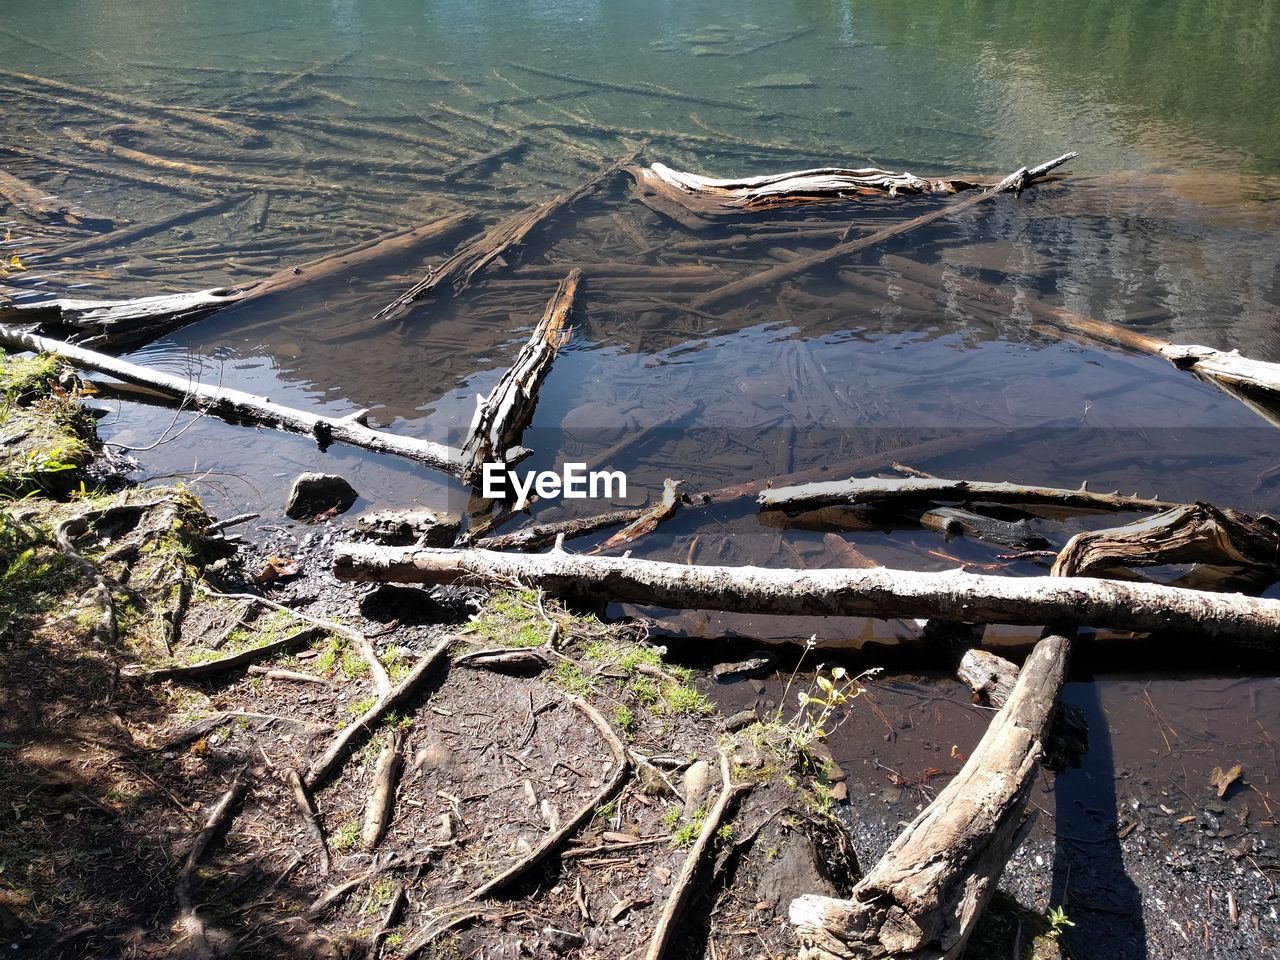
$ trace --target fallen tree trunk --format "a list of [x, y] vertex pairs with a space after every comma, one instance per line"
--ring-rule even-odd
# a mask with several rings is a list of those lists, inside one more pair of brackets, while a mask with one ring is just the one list
[[992, 184], [957, 178], [922, 178], [907, 172], [894, 172], [878, 168], [847, 169], [834, 167], [799, 170], [770, 175], [733, 179], [714, 178], [675, 170], [660, 162], [647, 167], [630, 166], [625, 169], [635, 180], [638, 196], [647, 206], [680, 221], [686, 211], [708, 218], [735, 216], [755, 210], [868, 196], [935, 193], [950, 194]]
[[92, 213], [29, 184], [6, 172], [0, 170], [0, 197], [4, 197], [11, 205], [39, 222], [64, 224], [95, 230], [112, 230], [116, 225], [116, 219], [109, 216]]
[[1020, 836], [1025, 806], [1043, 751], [1043, 743], [1062, 686], [1071, 644], [1066, 637], [1050, 633], [1040, 640], [1024, 665], [1011, 695], [960, 772], [892, 843], [884, 855], [856, 886], [848, 900], [806, 894], [791, 902], [789, 916], [801, 939], [800, 960], [842, 960], [892, 957], [898, 960], [951, 960], [961, 954]]
[[60, 260], [81, 255], [108, 247], [118, 251], [133, 242], [164, 230], [223, 211], [238, 200], [233, 196], [224, 196], [187, 210], [180, 211], [160, 219], [137, 224], [105, 234], [91, 237], [60, 246], [53, 250], [51, 256]]
[[1200, 563], [1243, 567], [1270, 581], [1275, 579], [1280, 563], [1280, 523], [1267, 515], [1255, 517], [1233, 510], [1221, 510], [1205, 503], [1177, 507], [1137, 523], [1076, 534], [1060, 551], [1051, 572], [1055, 576], [1080, 576], [1112, 567], [1151, 566], [1186, 563]]
[[458, 213], [427, 224], [397, 232], [239, 286], [118, 301], [58, 299], [26, 304], [0, 306], [0, 319], [14, 322], [38, 324], [40, 332], [60, 334], [87, 346], [133, 347], [230, 305], [249, 302], [302, 287], [316, 281], [395, 256], [403, 255], [449, 236], [475, 222], [470, 214]]
[[693, 300], [692, 307], [702, 309], [748, 294], [765, 290], [783, 281], [810, 271], [817, 267], [840, 260], [923, 226], [969, 209], [1003, 192], [1019, 192], [1040, 177], [1077, 156], [1072, 152], [1030, 169], [1021, 168], [989, 189], [958, 202], [854, 240], [845, 237], [833, 247], [778, 265], [716, 289]]
[[370, 428], [364, 422], [364, 410], [344, 417], [328, 417], [274, 403], [268, 399], [229, 388], [207, 385], [143, 367], [78, 346], [40, 336], [0, 324], [0, 343], [14, 349], [57, 354], [74, 366], [107, 374], [120, 380], [150, 388], [179, 401], [188, 401], [205, 412], [234, 423], [247, 422], [314, 437], [322, 450], [336, 442], [403, 457], [428, 466], [456, 474], [462, 466], [458, 450], [430, 441], [398, 436]]
[[371, 322], [377, 324], [402, 317], [412, 303], [443, 290], [458, 292], [493, 262], [520, 245], [531, 231], [564, 209], [595, 191], [636, 156], [645, 147], [642, 143], [625, 156], [592, 177], [575, 189], [562, 194], [526, 212], [521, 213], [494, 226], [481, 237], [461, 249], [438, 269], [432, 269], [427, 277], [410, 288], [373, 316]]
[[924, 573], [884, 568], [865, 570], [832, 569], [808, 571], [751, 567], [697, 566], [630, 558], [590, 557], [557, 552], [513, 555], [481, 550], [382, 547], [346, 543], [335, 546], [334, 574], [346, 580], [433, 584], [520, 582], [553, 594], [681, 609], [703, 609], [756, 614], [925, 618], [995, 623], [1040, 624], [1064, 621], [1138, 631], [1173, 630], [1275, 649], [1280, 624], [1280, 600], [1218, 594], [1157, 585], [1086, 578], [1012, 578], [951, 571]]
[[559, 285], [529, 339], [487, 397], [478, 396], [476, 409], [466, 439], [462, 445], [462, 481], [473, 485], [480, 477], [486, 463], [495, 462], [504, 466], [519, 461], [527, 452], [519, 444], [524, 431], [532, 421], [536, 408], [538, 392], [561, 346], [569, 339], [565, 326], [574, 308], [581, 271], [574, 268]]
[[856, 478], [766, 489], [759, 494], [757, 501], [763, 508], [808, 509], [824, 506], [875, 503], [889, 501], [1042, 504], [1067, 508], [1112, 511], [1168, 510], [1183, 505], [1158, 499], [1090, 491], [1083, 485], [1076, 490], [1001, 482], [970, 481], [928, 477], [901, 478]]

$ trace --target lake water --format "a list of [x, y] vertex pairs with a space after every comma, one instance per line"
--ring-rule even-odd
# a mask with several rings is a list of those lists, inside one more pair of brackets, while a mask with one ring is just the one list
[[[881, 226], [936, 207], [937, 198], [830, 203], [694, 232], [641, 205], [623, 175], [561, 216], [457, 298], [420, 302], [403, 322], [353, 336], [349, 332], [449, 253], [447, 246], [197, 322], [138, 350], [133, 359], [334, 414], [370, 407], [374, 423], [414, 436], [453, 441], [513, 355], [565, 271], [580, 266], [586, 281], [572, 336], [547, 381], [529, 439], [535, 468], [602, 455], [629, 474], [635, 503], [678, 476], [692, 492], [880, 454], [941, 475], [1113, 488], [1255, 510], [1276, 509], [1276, 429], [1243, 405], [1155, 359], [1063, 341], [1038, 328], [1022, 302], [1029, 296], [1162, 337], [1280, 361], [1280, 3], [991, 3], [787, 2], [230, 2], [0, 3], [0, 155], [5, 169], [77, 202], [142, 224], [231, 195], [230, 208], [86, 257], [58, 258], [63, 235], [2, 212], [28, 270], [6, 280], [9, 294], [126, 297], [233, 284], [462, 209], [490, 224], [567, 190], [647, 138], [643, 159], [720, 177], [835, 164], [996, 176], [1076, 149], [1067, 177], [987, 204], [725, 309], [690, 311], [688, 300], [713, 286], [827, 245], [848, 221]], [[1149, 688], [1107, 672], [1117, 666], [1100, 643], [1082, 657], [1068, 695], [1112, 716], [1115, 749], [1099, 755], [1132, 776], [1202, 784], [1209, 768], [1228, 760], [1274, 778], [1273, 734], [1280, 731], [1280, 684], [1255, 667], [1237, 684], [1231, 657], [1124, 655], [1123, 670], [1159, 674]], [[348, 476], [369, 506], [417, 502], [466, 509], [466, 491], [407, 463], [204, 419], [140, 457], [143, 476], [188, 478], [218, 512], [261, 511], [264, 534], [280, 526], [287, 483], [299, 470], [326, 469]], [[829, 531], [772, 526], [739, 504], [686, 512], [635, 547], [640, 556], [738, 564], [842, 566]], [[1012, 576], [1044, 572], [996, 547], [883, 525], [841, 535], [876, 562], [919, 569], [995, 563]], [[838, 637], [862, 645], [893, 642], [895, 625], [679, 615], [659, 618], [673, 636]], [[160, 439], [173, 413], [133, 402], [105, 400], [104, 438], [141, 447]], [[222, 180], [148, 168], [75, 142], [103, 136], [152, 155], [223, 169]], [[153, 110], [155, 102], [208, 112], [262, 132], [258, 146], [242, 146]], [[1142, 718], [1144, 691], [1160, 702], [1160, 715], [1213, 746], [1175, 756]], [[979, 310], [963, 294], [972, 279], [1002, 288], [1009, 302]], [[1099, 517], [1040, 524], [1055, 544]], [[773, 228], [813, 230], [813, 238], [768, 241]], [[517, 142], [523, 152], [453, 170]], [[166, 179], [169, 190], [117, 177], [130, 172]], [[1034, 631], [1000, 630], [997, 639], [1025, 646]], [[849, 737], [839, 750], [858, 761], [869, 742]], [[569, 507], [538, 504], [538, 519], [560, 518]], [[1061, 808], [1059, 827], [1092, 829]], [[84, 87], [51, 89], [19, 73]], [[940, 714], [925, 741], [947, 736]]]

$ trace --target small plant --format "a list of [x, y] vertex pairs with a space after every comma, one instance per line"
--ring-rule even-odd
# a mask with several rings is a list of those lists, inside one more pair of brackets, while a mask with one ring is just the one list
[[625, 732], [629, 732], [633, 728], [635, 721], [634, 713], [627, 706], [619, 704], [615, 709], [614, 714], [614, 719], [617, 726]]
[[664, 812], [663, 821], [667, 829], [674, 830], [680, 819], [681, 815], [681, 809], [677, 806], [671, 806]]
[[348, 850], [354, 847], [360, 832], [360, 824], [355, 820], [344, 823], [335, 833], [332, 842], [333, 848], [337, 850]]
[[638, 703], [644, 706], [651, 706], [657, 703], [660, 695], [660, 689], [654, 680], [647, 677], [636, 677], [630, 681], [629, 688]]
[[615, 803], [609, 802], [598, 806], [595, 810], [595, 815], [598, 820], [611, 821], [614, 817], [616, 813]]
[[710, 700], [686, 683], [667, 683], [662, 688], [662, 707], [660, 712], [672, 715], [707, 715], [714, 712], [714, 707]]
[[717, 828], [716, 835], [721, 842], [726, 843], [732, 841], [734, 833], [732, 824], [726, 823]]
[[[844, 722], [844, 717], [835, 720], [836, 713], [865, 691], [860, 683], [878, 674], [880, 668], [872, 668], [852, 677], [844, 667], [833, 667], [825, 677], [821, 663], [816, 669], [811, 690], [798, 693], [799, 706], [794, 716], [785, 725], [792, 748], [803, 750], [816, 741], [825, 739]], [[803, 655], [788, 681], [781, 702], [785, 703], [800, 664], [803, 660]], [[816, 646], [816, 634], [806, 643], [805, 654]], [[776, 718], [776, 722], [783, 723], [783, 708], [780, 704]]]
[[387, 714], [385, 724], [392, 729], [401, 730], [408, 730], [412, 728], [414, 724], [414, 716], [393, 711]]
[[342, 642], [336, 636], [329, 636], [326, 644], [315, 659], [315, 666], [321, 673], [329, 674], [337, 664], [343, 648]]
[[553, 681], [568, 693], [576, 695], [583, 695], [590, 692], [594, 686], [593, 680], [585, 674], [580, 666], [570, 660], [562, 660], [557, 665], [552, 676]]
[[1075, 927], [1074, 922], [1069, 919], [1062, 905], [1050, 909], [1047, 916], [1050, 926], [1047, 936], [1054, 940], [1058, 940], [1068, 927]]
[[348, 706], [348, 710], [357, 716], [362, 715], [372, 709], [377, 702], [377, 698], [373, 696], [367, 696], [354, 701]]
[[368, 675], [371, 669], [367, 660], [356, 651], [346, 646], [341, 654], [340, 665], [343, 672], [348, 679], [354, 680]]

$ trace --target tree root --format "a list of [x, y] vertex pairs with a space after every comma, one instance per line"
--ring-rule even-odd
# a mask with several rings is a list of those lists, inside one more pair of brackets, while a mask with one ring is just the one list
[[198, 916], [193, 898], [193, 889], [196, 870], [205, 853], [215, 838], [229, 826], [235, 809], [247, 787], [244, 777], [245, 770], [241, 769], [234, 776], [232, 782], [212, 810], [194, 840], [176, 884], [176, 891], [179, 909], [179, 923], [198, 956], [212, 956], [204, 922]]
[[396, 780], [402, 765], [403, 734], [397, 730], [390, 733], [377, 761], [373, 784], [367, 803], [360, 838], [361, 850], [372, 851], [382, 838], [393, 812]]
[[70, 539], [84, 532], [88, 526], [89, 514], [81, 514], [57, 524], [53, 532], [55, 541], [60, 551], [86, 574], [94, 582], [92, 593], [102, 608], [102, 615], [95, 631], [101, 641], [113, 644], [118, 638], [118, 621], [113, 595], [106, 579], [98, 568], [77, 551]]
[[144, 683], [164, 680], [191, 680], [236, 669], [258, 660], [271, 657], [283, 652], [305, 645], [324, 633], [323, 627], [309, 626], [280, 640], [208, 661], [191, 664], [153, 668], [148, 669], [137, 665], [126, 667], [121, 670], [121, 679]]
[[688, 897], [704, 855], [718, 829], [725, 812], [735, 795], [751, 789], [751, 784], [734, 784], [731, 779], [728, 753], [720, 749], [720, 764], [722, 779], [721, 791], [716, 803], [706, 817], [700, 834], [686, 857], [679, 876], [666, 902], [645, 956], [647, 960], [663, 960], [675, 924]]
[[312, 797], [297, 770], [292, 767], [284, 769], [284, 778], [302, 815], [308, 831], [316, 842], [320, 863], [321, 874], [327, 876], [331, 869], [331, 858], [325, 834], [318, 817]]

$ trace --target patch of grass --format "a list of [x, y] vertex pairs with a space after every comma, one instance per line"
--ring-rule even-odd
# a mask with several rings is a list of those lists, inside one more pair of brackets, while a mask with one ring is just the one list
[[357, 651], [350, 646], [345, 646], [340, 657], [340, 666], [347, 679], [354, 680], [367, 676], [370, 672], [371, 668], [367, 660]]
[[636, 643], [618, 642], [606, 639], [596, 639], [587, 642], [584, 648], [584, 658], [597, 663], [615, 665], [633, 675], [641, 665], [661, 666], [661, 658], [658, 652], [650, 647]]
[[635, 715], [627, 706], [620, 704], [615, 708], [614, 715], [614, 720], [619, 729], [625, 732], [629, 732], [633, 729], [635, 722]]
[[365, 914], [379, 914], [391, 901], [395, 888], [395, 882], [390, 878], [383, 877], [374, 883], [365, 910]]
[[595, 688], [594, 680], [586, 675], [580, 666], [571, 661], [563, 660], [556, 665], [552, 675], [552, 680], [568, 693], [581, 696], [589, 693]]
[[323, 674], [331, 674], [338, 663], [343, 651], [343, 643], [338, 637], [331, 635], [326, 640], [324, 648], [319, 652], [314, 661], [316, 668]]
[[657, 712], [669, 715], [691, 715], [704, 716], [713, 713], [715, 708], [712, 702], [688, 683], [673, 683], [667, 682], [661, 688], [661, 702], [656, 708]]
[[650, 678], [642, 676], [633, 678], [628, 684], [628, 688], [638, 703], [643, 706], [653, 706], [658, 702], [661, 691], [656, 681]]
[[677, 848], [686, 848], [692, 846], [700, 834], [705, 824], [707, 812], [705, 808], [699, 808], [687, 822], [675, 827], [672, 834], [672, 845]]
[[391, 647], [382, 657], [382, 661], [387, 672], [389, 679], [395, 684], [411, 671], [413, 664], [411, 660], [400, 647]]
[[672, 805], [665, 810], [663, 816], [664, 825], [670, 830], [674, 830], [681, 817], [681, 807]]
[[464, 631], [487, 644], [517, 648], [527, 648], [541, 646], [547, 641], [549, 628], [538, 607], [538, 596], [534, 591], [525, 589], [513, 589], [495, 592], [485, 603], [482, 609], [474, 618]]
[[611, 821], [614, 817], [616, 813], [616, 808], [614, 802], [609, 802], [598, 806], [595, 810], [595, 817], [600, 820]]
[[344, 851], [354, 847], [359, 836], [361, 827], [358, 821], [353, 820], [345, 823], [333, 834], [331, 844], [334, 849]]
[[374, 707], [377, 702], [377, 698], [373, 696], [366, 696], [352, 702], [348, 706], [348, 711], [359, 717]]

